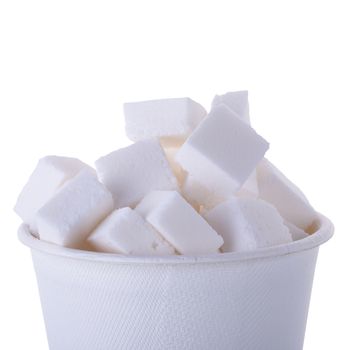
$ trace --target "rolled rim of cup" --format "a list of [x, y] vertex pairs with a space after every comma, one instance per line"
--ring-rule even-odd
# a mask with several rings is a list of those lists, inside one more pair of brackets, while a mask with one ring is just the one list
[[23, 223], [18, 230], [18, 237], [21, 242], [32, 249], [53, 255], [81, 260], [85, 260], [97, 262], [104, 262], [120, 264], [129, 264], [133, 263], [140, 264], [187, 264], [216, 263], [242, 261], [287, 255], [315, 248], [329, 240], [333, 235], [334, 227], [331, 221], [326, 217], [319, 213], [316, 225], [318, 229], [306, 238], [286, 244], [257, 249], [252, 251], [221, 253], [198, 255], [179, 255], [157, 256], [149, 256], [129, 255], [106, 253], [86, 251], [59, 246], [48, 242], [42, 241], [31, 234], [27, 225]]

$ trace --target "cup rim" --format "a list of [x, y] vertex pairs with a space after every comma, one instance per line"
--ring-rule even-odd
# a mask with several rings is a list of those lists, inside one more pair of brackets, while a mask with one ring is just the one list
[[20, 225], [18, 232], [18, 237], [21, 242], [33, 250], [38, 251], [52, 255], [79, 260], [83, 260], [93, 262], [97, 262], [121, 264], [186, 264], [236, 262], [280, 256], [292, 254], [311, 249], [316, 248], [330, 239], [333, 235], [334, 231], [334, 227], [331, 221], [326, 217], [319, 213], [317, 220], [317, 225], [318, 229], [312, 234], [307, 237], [300, 240], [291, 242], [286, 244], [257, 249], [252, 251], [230, 252], [217, 254], [187, 255], [149, 256], [94, 252], [75, 249], [60, 246], [48, 242], [42, 241], [31, 234], [28, 225], [24, 224]]

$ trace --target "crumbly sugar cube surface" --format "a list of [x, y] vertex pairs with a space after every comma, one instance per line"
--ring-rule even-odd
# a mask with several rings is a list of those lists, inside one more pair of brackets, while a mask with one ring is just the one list
[[134, 141], [138, 141], [151, 138], [159, 138], [163, 144], [168, 146], [181, 144], [184, 140], [194, 129], [198, 124], [207, 114], [205, 109], [198, 103], [187, 97], [185, 98], [175, 98], [126, 103], [124, 105], [124, 109], [126, 132], [130, 140]]
[[222, 237], [217, 234], [213, 229], [177, 191], [155, 191], [148, 194], [139, 204], [135, 209], [181, 254], [195, 254], [216, 253], [223, 243]]
[[184, 169], [201, 183], [215, 192], [224, 195], [222, 196], [233, 194], [239, 189], [248, 178], [264, 155], [270, 145], [248, 125], [241, 120], [224, 105], [220, 105], [214, 107], [208, 116], [197, 128], [178, 151], [176, 157], [177, 160]]
[[114, 211], [103, 221], [99, 225], [88, 238], [88, 241], [95, 250], [103, 252], [128, 254], [133, 255], [171, 255], [175, 253], [174, 248], [160, 236], [161, 235], [133, 209], [126, 207]]
[[236, 114], [240, 118], [248, 124], [250, 124], [249, 106], [248, 95], [248, 91], [237, 91], [233, 92], [228, 92], [222, 95], [216, 95], [212, 102], [212, 106], [216, 106], [220, 104], [224, 104]]
[[236, 197], [222, 203], [204, 214], [204, 217], [208, 222], [224, 239], [224, 244], [221, 249], [223, 252], [244, 251], [248, 251], [260, 248], [292, 242], [292, 239], [288, 229], [284, 224], [283, 219], [275, 208], [270, 204], [260, 199], [242, 198]]
[[155, 190], [177, 190], [178, 186], [176, 178], [171, 169], [164, 152], [159, 142], [153, 138], [149, 140], [140, 141], [130, 146], [118, 150], [98, 159], [95, 163], [99, 179], [111, 192], [114, 198], [116, 207], [120, 208], [128, 206], [133, 207], [149, 192]]
[[37, 212], [56, 192], [67, 180], [75, 176], [80, 171], [83, 169], [89, 169], [93, 172], [93, 169], [78, 159], [69, 157], [51, 156], [47, 156], [40, 159], [36, 167], [30, 176], [26, 184], [23, 188], [17, 200], [14, 210], [22, 219], [25, 223], [29, 225], [31, 230], [37, 233], [37, 229], [35, 221], [35, 216]]
[[113, 210], [114, 205], [112, 196], [105, 186], [99, 182], [94, 174], [88, 170], [84, 170], [65, 184], [37, 213], [36, 218], [40, 239], [63, 246], [74, 248], [79, 248], [80, 245], [98, 224], [102, 220]]
[[259, 191], [259, 197], [269, 202], [275, 206], [285, 220], [304, 230], [307, 230], [317, 218], [317, 214], [308, 201], [300, 189], [293, 183], [278, 169], [269, 161], [265, 157], [259, 164], [257, 168], [257, 175]]

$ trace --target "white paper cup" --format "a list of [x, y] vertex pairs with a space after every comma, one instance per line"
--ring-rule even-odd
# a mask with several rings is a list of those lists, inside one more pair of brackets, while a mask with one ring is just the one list
[[333, 224], [320, 214], [318, 231], [307, 238], [284, 245], [254, 251], [201, 256], [139, 257], [89, 252], [65, 248], [40, 241], [31, 235], [26, 226], [22, 225], [19, 230], [19, 239], [31, 248], [39, 289], [49, 344], [51, 350], [149, 350], [207, 350], [302, 350], [313, 277], [319, 246], [333, 235]]

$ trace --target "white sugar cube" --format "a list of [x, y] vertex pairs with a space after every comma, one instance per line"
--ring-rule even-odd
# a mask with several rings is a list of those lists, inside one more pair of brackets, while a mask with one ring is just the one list
[[22, 219], [25, 223], [29, 225], [32, 232], [37, 233], [37, 229], [34, 217], [37, 212], [56, 192], [67, 180], [75, 176], [80, 171], [83, 169], [89, 169], [93, 172], [93, 169], [81, 161], [75, 158], [52, 156], [47, 156], [40, 159], [37, 165], [26, 184], [22, 190], [17, 200], [14, 210]]
[[259, 196], [263, 199], [273, 204], [281, 214], [285, 220], [306, 231], [313, 223], [317, 218], [317, 214], [299, 188], [289, 180], [270, 162], [265, 158], [258, 166], [257, 171], [257, 175], [259, 190]]
[[209, 225], [177, 191], [154, 191], [147, 195], [139, 204], [135, 209], [181, 254], [195, 254], [216, 253], [223, 243], [222, 239]]
[[307, 233], [298, 227], [291, 223], [287, 221], [284, 221], [285, 225], [287, 226], [292, 237], [293, 241], [299, 240], [305, 238], [309, 236], [308, 233]]
[[212, 102], [212, 106], [216, 106], [220, 104], [224, 104], [236, 114], [240, 118], [247, 123], [250, 124], [249, 107], [248, 95], [248, 91], [237, 91], [233, 92], [228, 92], [222, 95], [216, 95]]
[[206, 111], [201, 105], [189, 98], [172, 98], [170, 99], [165, 99], [128, 103], [124, 103], [124, 110], [127, 136], [133, 141], [138, 141], [150, 138], [159, 138], [163, 145], [176, 145], [180, 144], [185, 140], [198, 124], [206, 115]]
[[187, 140], [177, 153], [176, 159], [184, 169], [200, 182], [213, 191], [221, 195], [226, 196], [233, 194], [239, 189], [248, 178], [255, 168], [258, 163], [263, 157], [269, 146], [267, 142], [260, 136], [248, 125], [241, 120], [224, 105], [214, 106], [210, 113]]
[[103, 252], [130, 254], [134, 255], [138, 254], [143, 255], [160, 255], [175, 254], [174, 248], [159, 235], [155, 229], [140, 216], [137, 212], [130, 208], [126, 208], [118, 209], [111, 213], [94, 231], [88, 238], [88, 242], [97, 250]]
[[247, 251], [269, 246], [287, 243], [292, 241], [288, 228], [284, 225], [283, 220], [276, 209], [270, 204], [260, 199], [242, 198], [236, 197], [222, 203], [214, 208], [210, 211], [204, 214], [204, 217], [208, 222], [223, 238], [225, 243], [221, 249], [223, 252], [240, 251]]
[[179, 148], [173, 147], [166, 147], [168, 148], [164, 148], [164, 152], [172, 170], [178, 181], [179, 186], [181, 187], [185, 179], [186, 175], [186, 173], [182, 168], [175, 158], [177, 152]]
[[36, 219], [39, 231], [40, 239], [46, 241], [60, 245], [75, 248], [79, 248], [81, 244], [102, 219], [103, 220], [113, 209], [113, 198], [110, 192], [97, 180], [96, 176], [89, 171], [84, 170], [70, 180], [37, 212]]
[[158, 141], [154, 139], [140, 141], [132, 145], [113, 152], [97, 160], [95, 164], [100, 181], [107, 186], [113, 195], [116, 207], [119, 208], [128, 206], [133, 207], [149, 192], [155, 190], [176, 190], [178, 187], [176, 178], [172, 172], [163, 150]]

